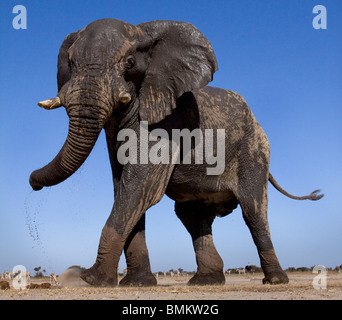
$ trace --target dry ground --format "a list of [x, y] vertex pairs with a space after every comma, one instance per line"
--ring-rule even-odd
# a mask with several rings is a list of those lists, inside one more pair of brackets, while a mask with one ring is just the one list
[[[0, 290], [0, 300], [83, 300], [87, 299], [94, 300], [112, 299], [117, 300], [293, 300], [342, 300], [342, 275], [335, 272], [329, 272], [327, 275], [327, 288], [319, 290], [314, 289], [312, 284], [313, 278], [318, 275], [310, 272], [298, 272], [294, 273], [287, 273], [290, 279], [290, 283], [286, 285], [262, 285], [263, 274], [247, 275], [230, 275], [226, 276], [226, 284], [222, 286], [189, 287], [186, 284], [189, 279], [189, 276], [170, 277], [159, 276], [157, 287], [102, 288], [97, 288], [91, 287], [79, 281], [78, 278], [63, 280], [63, 276], [59, 277], [64, 287], [58, 287], [54, 286], [50, 289], [35, 289], [17, 290], [11, 287], [9, 290]], [[49, 282], [48, 278], [44, 279], [31, 279], [31, 283]]]

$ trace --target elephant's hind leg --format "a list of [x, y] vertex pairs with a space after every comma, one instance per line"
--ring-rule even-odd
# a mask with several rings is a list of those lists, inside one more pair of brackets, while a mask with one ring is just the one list
[[251, 232], [254, 242], [257, 248], [260, 259], [261, 266], [265, 275], [263, 282], [265, 284], [277, 284], [288, 283], [288, 278], [286, 274], [282, 269], [278, 261], [271, 239], [267, 217], [267, 206], [268, 202], [267, 191], [267, 180], [265, 177], [263, 186], [255, 180], [254, 188], [245, 187], [244, 192], [245, 196], [240, 199], [240, 203], [242, 210], [244, 219]]
[[153, 286], [157, 285], [157, 280], [153, 275], [151, 271], [148, 252], [146, 244], [145, 233], [145, 213], [135, 227], [126, 241], [124, 248], [127, 266], [127, 275], [120, 281], [119, 286]]
[[187, 202], [176, 202], [175, 209], [177, 215], [191, 235], [196, 256], [196, 260], [198, 267], [196, 274], [189, 280], [188, 285], [223, 285], [225, 282], [225, 277], [223, 273], [223, 262], [214, 245], [212, 235], [212, 224], [215, 217], [216, 216], [211, 207], [197, 202], [189, 201]]
[[238, 199], [243, 213], [243, 217], [251, 233], [254, 242], [257, 248], [260, 260], [261, 266], [265, 275], [263, 282], [273, 284], [288, 283], [288, 278], [286, 274], [282, 269], [279, 263], [272, 244], [267, 216], [268, 198], [268, 185], [270, 154], [270, 149], [268, 140], [265, 133], [254, 118], [255, 122], [245, 140], [241, 145], [239, 162], [238, 167], [238, 187], [235, 193]]

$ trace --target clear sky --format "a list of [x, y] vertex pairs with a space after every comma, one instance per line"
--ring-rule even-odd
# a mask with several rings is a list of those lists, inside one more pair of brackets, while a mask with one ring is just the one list
[[[48, 112], [36, 106], [38, 101], [54, 97], [57, 91], [56, 71], [58, 50], [65, 36], [99, 18], [116, 18], [133, 24], [162, 19], [192, 22], [209, 40], [216, 54], [219, 68], [211, 85], [233, 90], [242, 94], [269, 138], [271, 146], [271, 172], [281, 185], [293, 194], [304, 195], [320, 187], [326, 196], [318, 202], [290, 200], [269, 186], [269, 220], [272, 239], [282, 268], [319, 265], [334, 267], [342, 263], [342, 208], [341, 204], [342, 118], [342, 1], [322, 0], [261, 0], [163, 1], [159, 0], [109, 1], [70, 0], [50, 1], [7, 0], [0, 2], [0, 107], [0, 271], [11, 270], [16, 265], [24, 265], [32, 273], [34, 267], [41, 266], [48, 272], [60, 273], [71, 265], [91, 266], [95, 261], [100, 233], [113, 205], [113, 188], [105, 138], [103, 132], [85, 164], [71, 178], [59, 185], [36, 192], [32, 191], [28, 181], [30, 173], [50, 161], [60, 149], [67, 135], [68, 121], [64, 108]], [[196, 270], [195, 258], [190, 237], [174, 213], [173, 202], [166, 197], [147, 212], [146, 234], [153, 272], [173, 269]], [[213, 226], [214, 242], [224, 262], [225, 269], [250, 264], [260, 265], [256, 249], [238, 207], [231, 215], [216, 219]], [[313, 7], [320, 4], [327, 8], [327, 30], [313, 29]], [[11, 12], [18, 3], [27, 9], [27, 30], [15, 30], [11, 24], [16, 15]], [[120, 272], [126, 266], [123, 257], [120, 261]]]

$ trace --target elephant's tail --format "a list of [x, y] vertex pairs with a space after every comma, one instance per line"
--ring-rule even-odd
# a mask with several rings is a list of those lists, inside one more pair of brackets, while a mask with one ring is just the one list
[[269, 180], [272, 185], [280, 192], [286, 196], [292, 199], [299, 200], [317, 200], [321, 199], [324, 195], [325, 194], [317, 194], [321, 191], [320, 190], [316, 190], [311, 193], [310, 195], [300, 197], [296, 196], [290, 194], [282, 188], [280, 186], [271, 174], [270, 172], [269, 174]]

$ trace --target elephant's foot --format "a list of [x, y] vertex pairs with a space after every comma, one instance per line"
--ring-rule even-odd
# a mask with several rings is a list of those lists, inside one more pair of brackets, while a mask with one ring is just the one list
[[151, 272], [134, 272], [130, 271], [120, 282], [119, 285], [122, 286], [131, 286], [144, 287], [155, 286], [157, 285], [157, 281], [156, 279]]
[[200, 286], [209, 285], [224, 285], [225, 283], [225, 277], [222, 271], [218, 271], [211, 273], [207, 274], [199, 273], [198, 272], [189, 280], [188, 285], [192, 286], [193, 285], [202, 285]]
[[103, 287], [112, 287], [117, 286], [117, 277], [115, 273], [114, 272], [112, 276], [109, 276], [106, 274], [99, 271], [96, 265], [94, 265], [94, 266], [86, 270], [81, 273], [80, 278], [89, 284], [94, 286]]
[[267, 272], [269, 273], [265, 274], [265, 278], [263, 280], [263, 284], [287, 284], [289, 281], [288, 277], [284, 271], [282, 270], [276, 270], [278, 271]]

